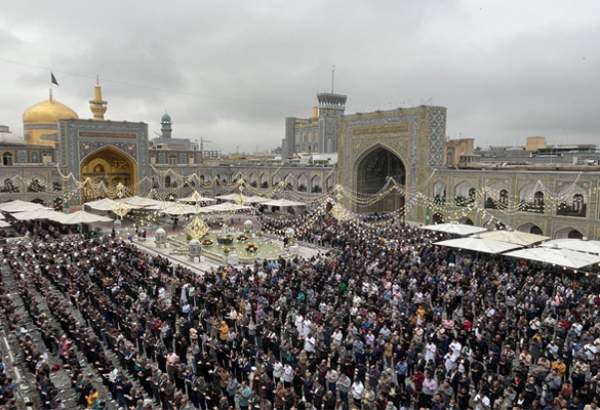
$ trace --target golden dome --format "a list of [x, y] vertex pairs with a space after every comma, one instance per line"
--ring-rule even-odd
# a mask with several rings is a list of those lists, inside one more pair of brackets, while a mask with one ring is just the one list
[[36, 104], [27, 109], [23, 114], [23, 123], [34, 123], [45, 124], [54, 123], [64, 119], [77, 119], [78, 115], [70, 108], [63, 104], [53, 99], [49, 99]]

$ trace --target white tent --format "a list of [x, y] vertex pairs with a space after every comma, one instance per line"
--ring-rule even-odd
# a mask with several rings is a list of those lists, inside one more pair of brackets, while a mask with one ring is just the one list
[[137, 206], [124, 203], [107, 198], [96, 200], [97, 201], [86, 202], [84, 205], [96, 210], [103, 211], [112, 211], [118, 208], [123, 207], [131, 209], [138, 209], [143, 207], [141, 206]]
[[462, 236], [466, 236], [487, 231], [487, 229], [482, 227], [462, 224], [455, 222], [451, 222], [449, 223], [438, 224], [428, 225], [422, 226], [421, 229], [440, 232]]
[[46, 219], [61, 223], [65, 223], [64, 222], [66, 218], [66, 214], [49, 209], [43, 208], [42, 209], [13, 213], [12, 215], [15, 219], [23, 221], [36, 220], [42, 220]]
[[31, 211], [39, 209], [51, 209], [39, 204], [20, 200], [14, 200], [4, 203], [0, 204], [0, 211], [12, 213], [16, 212], [20, 212]]
[[197, 211], [201, 213], [211, 213], [228, 212], [232, 212], [244, 210], [250, 210], [253, 208], [248, 206], [226, 202], [224, 203], [203, 207], [197, 208]]
[[541, 244], [542, 247], [555, 248], [565, 249], [593, 254], [600, 255], [600, 241], [595, 241], [576, 239], [555, 239]]
[[260, 205], [270, 206], [274, 206], [282, 208], [287, 207], [305, 206], [307, 204], [303, 202], [294, 201], [286, 199], [278, 199], [276, 200], [270, 200], [266, 202], [264, 202]]
[[173, 215], [186, 215], [193, 214], [197, 213], [198, 208], [194, 206], [181, 203], [177, 203], [166, 201], [153, 206], [148, 207], [145, 209], [151, 210], [155, 210], [166, 214]]
[[10, 226], [12, 225], [7, 222], [3, 220], [0, 220], [0, 228], [12, 227]]
[[463, 238], [453, 239], [437, 242], [434, 244], [437, 245], [462, 249], [491, 254], [497, 254], [512, 250], [520, 247], [520, 246], [490, 239], [485, 239], [474, 237], [467, 237]]
[[494, 240], [518, 245], [523, 246], [529, 246], [539, 242], [546, 241], [549, 237], [541, 235], [534, 234], [518, 231], [496, 230], [494, 231], [484, 232], [477, 235], [479, 237], [485, 239], [490, 239]]
[[179, 202], [186, 203], [192, 203], [211, 202], [216, 202], [216, 199], [209, 197], [205, 197], [201, 195], [198, 191], [194, 191], [190, 196], [178, 199], [177, 201]]
[[123, 198], [117, 201], [118, 202], [123, 203], [127, 205], [137, 207], [142, 207], [140, 208], [156, 205], [162, 202], [154, 199], [137, 196], [133, 196], [131, 197]]
[[230, 194], [217, 196], [216, 198], [220, 200], [236, 202], [246, 202], [246, 196], [242, 194], [238, 193], [232, 193]]
[[534, 247], [536, 248], [521, 249], [504, 254], [507, 256], [523, 259], [531, 260], [574, 269], [578, 269], [595, 264], [600, 263], [600, 256], [566, 249], [543, 247]]
[[104, 216], [98, 215], [81, 210], [76, 212], [68, 214], [65, 213], [64, 224], [87, 224], [101, 222], [112, 222], [112, 219]]
[[248, 196], [244, 197], [244, 203], [253, 204], [262, 204], [271, 200], [270, 198], [259, 196]]

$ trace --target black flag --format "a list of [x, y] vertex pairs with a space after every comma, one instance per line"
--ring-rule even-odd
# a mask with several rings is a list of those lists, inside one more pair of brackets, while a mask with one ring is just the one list
[[53, 73], [51, 71], [51, 83], [57, 85], [57, 86], [59, 85]]

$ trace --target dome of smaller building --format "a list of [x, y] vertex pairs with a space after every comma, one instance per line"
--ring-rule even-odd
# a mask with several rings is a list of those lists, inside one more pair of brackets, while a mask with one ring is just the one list
[[171, 118], [169, 114], [166, 112], [162, 115], [161, 120], [161, 122], [171, 122]]
[[23, 114], [23, 122], [27, 123], [46, 124], [55, 123], [60, 120], [71, 119], [78, 119], [78, 115], [70, 108], [58, 101], [51, 99], [49, 99], [36, 104], [27, 109]]

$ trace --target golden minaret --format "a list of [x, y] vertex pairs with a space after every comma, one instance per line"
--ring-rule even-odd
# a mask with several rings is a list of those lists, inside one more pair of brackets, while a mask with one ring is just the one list
[[101, 87], [99, 82], [99, 78], [97, 75], [94, 95], [94, 99], [90, 101], [90, 110], [92, 111], [94, 120], [104, 120], [104, 115], [107, 109], [107, 102], [102, 99], [102, 92]]

